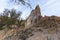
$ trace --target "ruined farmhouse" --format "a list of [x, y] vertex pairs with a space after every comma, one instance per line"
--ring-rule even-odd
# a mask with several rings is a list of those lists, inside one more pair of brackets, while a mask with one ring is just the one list
[[[45, 16], [44, 17], [41, 15], [41, 9], [39, 5], [36, 6], [36, 8], [31, 11], [31, 13], [27, 19], [25, 24], [25, 26], [29, 28], [31, 27], [31, 31], [33, 29], [34, 31], [38, 33], [35, 34], [35, 36], [32, 37], [31, 38], [29, 38], [30, 40], [60, 40], [60, 17], [52, 15], [52, 16]], [[38, 31], [37, 30], [38, 29]], [[38, 31], [40, 31], [38, 32]], [[36, 35], [37, 34], [37, 36]], [[35, 29], [35, 30], [34, 30]], [[39, 29], [40, 29], [40, 30]], [[39, 33], [40, 32], [40, 33]], [[40, 36], [39, 36], [40, 35]]]
[[38, 4], [35, 8], [35, 9], [32, 10], [31, 13], [27, 19], [25, 25], [26, 27], [30, 26], [28, 27], [34, 26], [38, 26], [47, 28], [50, 27], [55, 27], [59, 26], [60, 28], [60, 17], [52, 15], [53, 16], [44, 16], [44, 18], [41, 14], [41, 9], [39, 5]]
[[42, 16], [41, 15], [41, 11], [39, 5], [37, 5], [35, 9], [32, 10], [30, 15], [29, 16], [26, 21], [26, 26], [33, 26], [34, 24], [38, 24], [40, 19]]

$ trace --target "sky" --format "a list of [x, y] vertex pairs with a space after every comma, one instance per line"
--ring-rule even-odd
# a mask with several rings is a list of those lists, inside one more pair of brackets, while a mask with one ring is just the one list
[[29, 3], [30, 3], [32, 8], [28, 7], [26, 6], [28, 5], [21, 5], [23, 4], [17, 5], [13, 3], [15, 2], [9, 2], [9, 0], [0, 0], [0, 13], [2, 13], [5, 8], [10, 9], [14, 8], [15, 9], [22, 12], [22, 16], [20, 16], [24, 19], [26, 19], [30, 14], [33, 9], [35, 9], [36, 5], [39, 5], [41, 9], [41, 12], [42, 16], [46, 16], [44, 15], [49, 16], [55, 15], [56, 16], [60, 16], [60, 0], [24, 0]]

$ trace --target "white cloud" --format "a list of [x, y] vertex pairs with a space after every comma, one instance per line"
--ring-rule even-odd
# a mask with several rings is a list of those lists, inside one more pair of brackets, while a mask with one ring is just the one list
[[26, 19], [30, 14], [32, 9], [25, 9], [22, 13], [21, 18]]
[[50, 6], [46, 6], [45, 10], [41, 12], [44, 14], [42, 15], [52, 16], [50, 15], [60, 16], [60, 1], [57, 1], [55, 2], [51, 5]]
[[6, 6], [7, 5], [7, 1], [9, 0], [0, 0], [0, 12], [2, 12]]
[[18, 9], [19, 5], [18, 7], [17, 5], [12, 8], [17, 9]]
[[46, 6], [47, 6], [56, 1], [57, 0], [49, 0], [48, 2], [43, 5]]

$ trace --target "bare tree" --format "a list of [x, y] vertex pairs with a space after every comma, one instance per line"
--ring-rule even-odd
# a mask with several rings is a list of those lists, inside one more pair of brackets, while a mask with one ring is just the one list
[[[27, 5], [28, 7], [32, 8], [31, 5], [29, 2], [26, 2], [26, 0], [10, 0], [10, 2], [14, 2], [15, 4], [19, 4], [20, 5], [20, 4]], [[27, 0], [28, 1], [28, 0]]]

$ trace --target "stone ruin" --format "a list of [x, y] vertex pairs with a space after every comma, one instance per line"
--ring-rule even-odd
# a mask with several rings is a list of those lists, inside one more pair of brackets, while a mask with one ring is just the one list
[[41, 9], [38, 4], [35, 9], [32, 10], [30, 15], [29, 16], [26, 20], [25, 27], [31, 27], [36, 26], [48, 28], [49, 27], [60, 27], [60, 17], [56, 16], [44, 16], [44, 18], [41, 14]]

